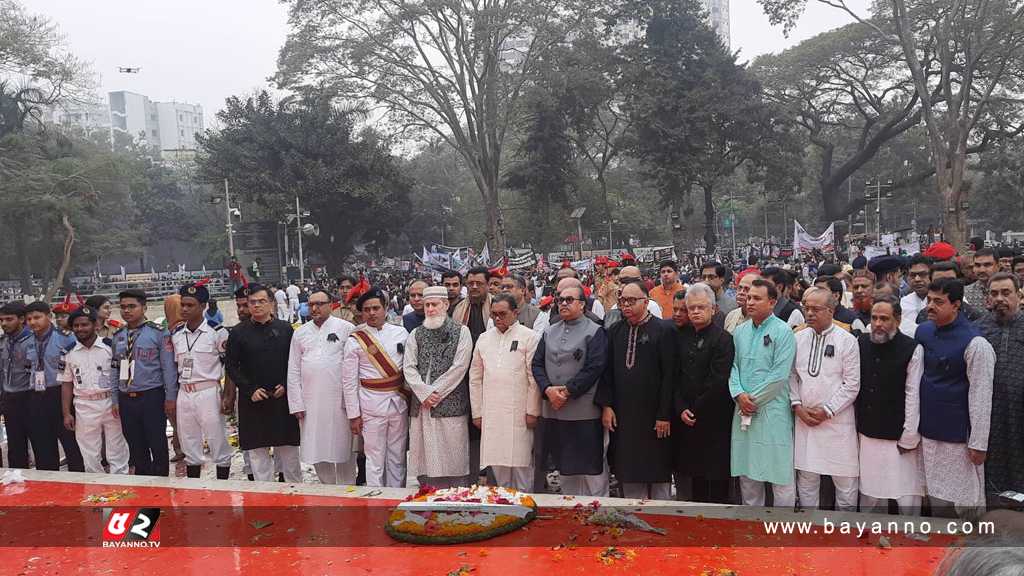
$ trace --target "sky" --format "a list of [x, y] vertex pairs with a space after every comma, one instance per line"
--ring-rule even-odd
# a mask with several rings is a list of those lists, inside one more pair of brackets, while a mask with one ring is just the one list
[[[59, 25], [71, 50], [82, 59], [91, 62], [100, 79], [100, 94], [121, 89], [141, 93], [156, 101], [176, 101], [203, 105], [206, 126], [215, 126], [214, 116], [228, 96], [245, 94], [267, 85], [267, 79], [275, 72], [277, 54], [287, 35], [287, 8], [276, 0], [177, 0], [173, 2], [146, 0], [21, 0], [29, 11], [46, 16]], [[813, 2], [787, 39], [779, 26], [773, 28], [755, 0], [730, 0], [732, 50], [740, 50], [740, 61], [748, 61], [761, 54], [780, 51], [814, 35], [849, 22], [849, 16]], [[142, 72], [135, 74], [118, 73], [118, 67], [140, 67]], [[865, 5], [864, 0], [851, 0], [854, 6]]]

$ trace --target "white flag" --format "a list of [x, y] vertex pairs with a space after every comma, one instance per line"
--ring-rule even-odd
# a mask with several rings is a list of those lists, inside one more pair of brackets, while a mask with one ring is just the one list
[[488, 243], [485, 240], [485, 244], [479, 255], [478, 264], [489, 267], [491, 263], [490, 259]]

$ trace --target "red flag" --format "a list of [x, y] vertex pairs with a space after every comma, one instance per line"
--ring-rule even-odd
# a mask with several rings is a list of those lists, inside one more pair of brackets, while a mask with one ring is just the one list
[[489, 270], [491, 276], [495, 276], [501, 278], [503, 278], [509, 275], [508, 262], [508, 258], [506, 255], [503, 259], [502, 265], [499, 267], [493, 268]]

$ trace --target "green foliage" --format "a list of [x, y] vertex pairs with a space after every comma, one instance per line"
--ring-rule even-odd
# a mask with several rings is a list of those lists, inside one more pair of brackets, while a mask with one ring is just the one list
[[338, 269], [355, 242], [378, 242], [382, 245], [405, 226], [402, 216], [408, 209], [409, 182], [402, 176], [385, 142], [371, 130], [358, 131], [358, 115], [337, 105], [331, 91], [307, 90], [276, 102], [266, 90], [246, 98], [231, 97], [217, 117], [224, 127], [218, 132], [209, 131], [198, 139], [204, 154], [199, 158], [200, 174], [206, 180], [221, 182], [226, 177], [232, 182], [232, 189], [245, 200], [260, 204], [278, 219], [293, 211], [296, 196], [320, 227], [321, 235], [310, 239], [309, 247], [323, 255], [331, 268]]

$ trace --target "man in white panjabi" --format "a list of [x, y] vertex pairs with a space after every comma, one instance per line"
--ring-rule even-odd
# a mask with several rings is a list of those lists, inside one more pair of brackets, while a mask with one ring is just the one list
[[312, 319], [295, 331], [291, 340], [287, 376], [289, 411], [299, 420], [301, 440], [300, 457], [302, 461], [313, 464], [321, 483], [354, 485], [356, 480], [356, 462], [352, 449], [352, 436], [349, 429], [345, 406], [358, 402], [357, 398], [344, 399], [342, 383], [342, 362], [345, 345], [349, 335], [355, 328], [350, 322], [331, 316], [331, 298], [326, 292], [318, 291], [310, 295], [308, 302]]
[[473, 355], [470, 371], [470, 398], [474, 425], [482, 430], [480, 467], [490, 466], [497, 484], [523, 491], [533, 492], [533, 430], [541, 410], [541, 398], [539, 389], [533, 377], [531, 368], [539, 337], [533, 330], [519, 323], [517, 319], [519, 313], [516, 298], [505, 292], [494, 297], [490, 309], [494, 326], [479, 337]]
[[469, 437], [466, 417], [470, 411], [468, 383], [464, 383], [463, 379], [469, 367], [473, 346], [470, 330], [447, 317], [448, 297], [444, 287], [428, 287], [424, 292], [425, 323], [413, 331], [407, 341], [403, 364], [403, 370], [406, 382], [413, 393], [410, 424], [410, 447], [409, 464], [421, 485], [445, 488], [470, 484], [469, 473]]
[[409, 405], [403, 387], [403, 355], [408, 333], [403, 327], [387, 322], [387, 298], [380, 289], [372, 288], [357, 300], [356, 307], [365, 323], [357, 327], [346, 344], [342, 372], [342, 383], [346, 405], [345, 409], [352, 434], [362, 435], [364, 452], [366, 459], [366, 482], [368, 486], [404, 487], [406, 479], [406, 454]]
[[860, 387], [859, 345], [855, 337], [833, 324], [833, 313], [837, 305], [836, 297], [827, 289], [811, 288], [804, 293], [803, 306], [807, 327], [796, 333], [796, 355], [790, 380], [790, 401], [795, 415], [794, 460], [798, 497], [802, 507], [818, 508], [821, 475], [830, 475], [835, 486], [837, 509], [856, 511], [858, 498], [859, 457], [854, 403]]
[[919, 391], [923, 368], [923, 347], [901, 330], [902, 303], [893, 296], [881, 295], [872, 305], [869, 333], [859, 336], [861, 367], [861, 387], [855, 404], [859, 441], [861, 512], [886, 513], [888, 499], [896, 500], [902, 515], [919, 515], [924, 492], [923, 469], [919, 429]]

